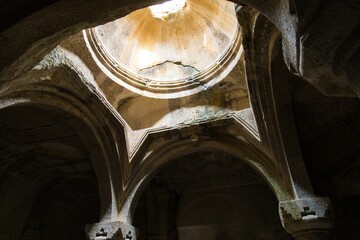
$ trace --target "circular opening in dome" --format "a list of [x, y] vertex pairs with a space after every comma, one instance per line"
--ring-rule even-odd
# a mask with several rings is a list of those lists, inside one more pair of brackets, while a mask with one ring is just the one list
[[227, 76], [240, 58], [241, 36], [235, 10], [235, 5], [231, 2], [223, 0], [173, 0], [164, 3], [135, 11], [124, 17], [100, 26], [84, 31], [85, 40], [94, 59], [99, 66], [112, 80], [134, 92], [150, 97], [159, 98], [173, 98], [187, 96], [209, 88], [217, 83]]
[[179, 12], [184, 8], [186, 1], [187, 0], [171, 0], [164, 3], [156, 5], [150, 6], [149, 8], [152, 14], [155, 18], [166, 19], [169, 15], [174, 14]]

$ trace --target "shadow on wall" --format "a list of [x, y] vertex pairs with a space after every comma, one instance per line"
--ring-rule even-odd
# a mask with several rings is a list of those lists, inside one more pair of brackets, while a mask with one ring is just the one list
[[84, 225], [98, 221], [100, 213], [100, 202], [98, 185], [89, 152], [78, 133], [56, 112], [33, 107], [18, 106], [0, 110], [0, 190], [1, 194], [0, 203], [0, 227], [1, 239], [7, 240], [22, 239], [49, 239], [56, 240], [85, 239]]
[[277, 199], [260, 175], [244, 162], [225, 153], [208, 151], [192, 154], [173, 161], [156, 175], [144, 191], [140, 199], [135, 212], [133, 224], [139, 231], [139, 239], [200, 240], [234, 239], [293, 239], [282, 228], [277, 209]]

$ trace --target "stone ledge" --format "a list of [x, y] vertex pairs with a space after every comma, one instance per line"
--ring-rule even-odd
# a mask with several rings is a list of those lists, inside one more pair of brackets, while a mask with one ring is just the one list
[[283, 227], [288, 232], [292, 234], [296, 234], [301, 232], [314, 231], [328, 231], [332, 228], [334, 224], [334, 220], [332, 212], [331, 201], [327, 198], [321, 198], [316, 197], [312, 198], [307, 198], [287, 201], [283, 201], [279, 203], [279, 212]]
[[91, 224], [86, 225], [85, 230], [86, 233], [89, 240], [137, 240], [136, 236], [137, 236], [135, 227], [132, 226], [124, 223], [120, 221], [115, 221], [117, 222], [103, 222]]

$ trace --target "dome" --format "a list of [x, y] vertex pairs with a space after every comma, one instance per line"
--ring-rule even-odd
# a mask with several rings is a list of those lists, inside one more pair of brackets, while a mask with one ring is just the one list
[[205, 83], [211, 80], [211, 75], [218, 71], [219, 65], [224, 65], [232, 56], [239, 40], [238, 26], [234, 3], [222, 0], [173, 0], [164, 3], [135, 11], [124, 17], [100, 26], [87, 30], [86, 34], [92, 50], [99, 63], [109, 71], [115, 81], [126, 86], [152, 92], [164, 92], [168, 93], [174, 91], [194, 88], [201, 82]]

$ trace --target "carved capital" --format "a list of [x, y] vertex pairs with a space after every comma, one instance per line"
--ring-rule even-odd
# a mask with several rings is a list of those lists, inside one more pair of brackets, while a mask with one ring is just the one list
[[313, 233], [317, 232], [321, 232], [328, 233], [333, 226], [334, 221], [331, 204], [329, 198], [306, 198], [295, 200], [285, 201], [279, 202], [279, 211], [282, 224], [285, 230], [295, 236], [301, 234], [312, 232]]
[[86, 225], [85, 230], [86, 233], [89, 240], [136, 240], [136, 228], [131, 225], [129, 225], [119, 221], [115, 221], [117, 222], [103, 222], [92, 224]]

